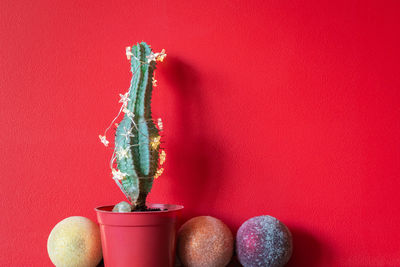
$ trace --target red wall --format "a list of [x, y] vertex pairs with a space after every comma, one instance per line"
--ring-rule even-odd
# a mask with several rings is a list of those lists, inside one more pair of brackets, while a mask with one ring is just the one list
[[99, 205], [115, 203], [124, 199], [109, 175], [108, 162], [111, 152], [103, 147], [98, 138], [118, 110], [118, 94], [128, 89], [130, 79], [129, 64], [125, 56], [124, 47], [145, 39], [156, 50], [166, 49], [168, 56], [156, 73], [159, 85], [154, 92], [153, 108], [155, 115], [164, 118], [167, 154], [166, 173], [155, 183], [150, 199], [154, 202], [185, 204], [184, 219], [199, 215], [213, 215], [225, 221], [234, 232], [249, 217], [264, 214], [274, 215], [288, 225], [294, 236], [294, 254], [289, 266], [400, 266], [400, 192], [400, 127], [399, 120], [400, 4], [396, 1], [86, 1], [21, 1], [1, 0], [0, 5], [0, 158], [2, 174], [0, 181], [0, 266], [50, 266], [46, 248], [47, 236], [54, 225], [67, 216], [80, 215], [95, 219], [93, 208]]

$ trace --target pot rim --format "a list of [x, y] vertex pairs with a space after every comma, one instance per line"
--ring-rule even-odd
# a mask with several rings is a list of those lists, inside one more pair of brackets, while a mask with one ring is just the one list
[[[169, 204], [149, 203], [147, 203], [147, 206], [153, 208], [161, 208], [161, 210], [159, 211], [145, 211], [125, 212], [112, 212], [112, 208], [116, 205], [107, 205], [99, 206], [93, 209], [97, 212], [107, 214], [130, 215], [135, 214], [144, 214], [165, 213], [178, 211], [183, 209], [184, 207], [183, 205]], [[163, 208], [167, 208], [167, 210], [163, 210]]]

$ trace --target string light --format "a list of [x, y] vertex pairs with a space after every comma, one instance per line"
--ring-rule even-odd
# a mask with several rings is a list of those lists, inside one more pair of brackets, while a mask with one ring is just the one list
[[164, 62], [163, 61], [167, 55], [165, 52], [165, 49], [162, 49], [162, 51], [158, 53], [156, 53], [156, 60], [160, 62]]
[[[113, 152], [110, 163], [110, 167], [112, 171], [113, 178], [124, 193], [130, 199], [129, 195], [127, 195], [119, 181], [123, 180], [127, 175], [119, 170], [115, 169], [114, 166], [116, 158], [120, 159], [130, 157], [130, 147], [134, 146], [138, 146], [140, 144], [135, 144], [129, 146], [125, 148], [120, 147], [116, 147]], [[138, 129], [134, 120], [132, 119], [135, 117], [134, 113], [127, 108], [129, 100], [129, 91], [124, 94], [119, 94], [120, 98], [119, 103], [122, 103], [121, 107], [118, 114], [113, 120], [110, 125], [105, 131], [104, 135], [99, 135], [100, 141], [108, 148], [109, 142], [106, 137], [107, 132], [113, 124], [118, 128], [119, 124], [118, 123], [114, 123], [119, 117], [121, 113], [127, 114], [125, 115], [130, 118], [135, 128]], [[149, 64], [153, 61], [163, 62], [166, 56], [165, 49], [162, 49], [161, 52], [155, 53], [151, 52], [146, 58], [148, 62], [143, 62], [134, 55], [130, 46], [128, 46], [125, 51], [128, 60], [134, 59], [140, 62], [135, 71], [131, 72], [135, 75], [137, 70], [144, 64]], [[149, 138], [151, 147], [157, 150], [160, 145], [161, 136], [154, 136], [156, 137]], [[124, 133], [122, 134], [127, 140], [131, 137], [135, 137], [132, 133], [133, 127], [127, 130], [124, 126]], [[160, 165], [163, 165], [166, 159], [166, 153], [164, 150], [160, 150], [159, 159]], [[154, 178], [158, 178], [163, 172], [165, 168], [160, 168], [155, 172]], [[158, 130], [163, 131], [163, 123], [160, 117], [157, 121]], [[152, 84], [155, 88], [157, 85], [157, 81], [153, 76], [152, 80]], [[150, 179], [151, 177], [147, 177]]]
[[152, 62], [152, 61], [156, 61], [163, 62], [163, 61], [167, 55], [165, 52], [165, 48], [164, 50], [163, 48], [161, 52], [155, 53], [151, 52], [146, 58], [147, 58], [147, 62], [148, 64]]
[[127, 106], [129, 99], [129, 92], [124, 93], [126, 94], [119, 94], [120, 98], [119, 103], [122, 103], [123, 106]]
[[150, 55], [146, 56], [147, 60], [148, 65], [149, 64], [153, 61], [157, 61], [156, 60], [157, 57], [155, 53], [151, 52]]
[[116, 156], [117, 154], [118, 159], [128, 158], [128, 156], [129, 148], [127, 147], [128, 148], [124, 148], [120, 147], [118, 151], [116, 151]]
[[133, 53], [131, 51], [131, 47], [129, 46], [127, 47], [126, 48], [126, 55], [128, 60], [132, 59], [131, 58], [132, 55], [133, 57]]
[[161, 118], [158, 118], [157, 123], [159, 130], [162, 131], [163, 129], [163, 123]]
[[156, 179], [160, 176], [161, 176], [162, 172], [163, 174], [164, 168], [160, 168], [160, 170], [159, 168], [154, 176], [155, 180]]
[[160, 144], [160, 140], [162, 138], [159, 136], [155, 137], [154, 137], [151, 142], [150, 144], [153, 149], [157, 149]]
[[120, 134], [125, 137], [126, 140], [129, 140], [130, 137], [134, 137], [134, 135], [132, 133], [133, 128], [128, 129], [128, 131], [124, 126], [123, 130], [124, 128], [124, 133]]
[[166, 159], [166, 154], [165, 150], [161, 150], [159, 158], [160, 158], [160, 165], [163, 165]]
[[112, 171], [113, 179], [122, 180], [124, 179], [127, 174], [125, 173], [123, 173], [119, 170], [115, 170], [117, 169], [112, 168]]
[[129, 117], [132, 118], [134, 117], [134, 113], [125, 107], [124, 107], [122, 111]]
[[109, 142], [106, 138], [106, 136], [99, 135], [99, 136], [101, 143], [102, 143], [107, 147], [109, 143]]

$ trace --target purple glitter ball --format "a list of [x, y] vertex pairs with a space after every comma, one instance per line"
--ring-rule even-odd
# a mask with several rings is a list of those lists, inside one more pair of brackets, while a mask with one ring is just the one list
[[288, 228], [281, 222], [277, 219], [271, 216], [266, 215], [251, 218], [242, 224], [238, 231], [236, 241], [236, 247], [239, 260], [244, 267], [277, 267], [284, 266], [289, 260], [292, 254], [293, 245], [292, 244], [292, 236]]

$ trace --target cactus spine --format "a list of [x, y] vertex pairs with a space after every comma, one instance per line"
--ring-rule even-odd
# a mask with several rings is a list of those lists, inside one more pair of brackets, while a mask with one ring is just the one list
[[130, 87], [128, 93], [120, 97], [125, 97], [125, 101], [123, 107], [124, 116], [117, 128], [115, 136], [115, 149], [114, 151], [118, 169], [122, 175], [119, 186], [131, 202], [135, 210], [139, 210], [145, 208], [146, 198], [152, 187], [154, 177], [158, 174], [159, 162], [160, 138], [159, 130], [153, 121], [151, 111], [151, 99], [153, 87], [153, 75], [156, 68], [156, 56], [160, 53], [154, 54], [151, 49], [145, 42], [132, 46], [131, 51], [131, 67], [132, 77]]

